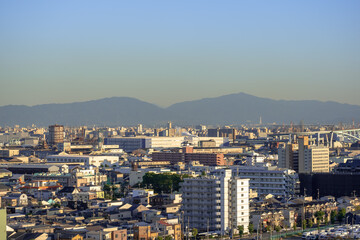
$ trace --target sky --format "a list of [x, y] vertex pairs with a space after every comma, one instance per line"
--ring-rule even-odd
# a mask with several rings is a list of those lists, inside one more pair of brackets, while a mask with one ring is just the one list
[[281, 1], [255, 0], [211, 0], [153, 1], [145, 0], [123, 1], [113, 0], [99, 1], [85, 0], [41, 1], [37, 0], [27, 1], [23, 0], [9, 1], [1, 0], [0, 5], [0, 106], [21, 104], [28, 105], [84, 101], [117, 96], [133, 97], [162, 106], [168, 106], [177, 102], [242, 92], [271, 99], [332, 101], [360, 105], [360, 0]]

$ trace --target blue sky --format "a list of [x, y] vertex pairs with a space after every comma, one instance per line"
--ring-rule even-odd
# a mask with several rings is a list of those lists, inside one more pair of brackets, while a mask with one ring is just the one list
[[329, 100], [360, 105], [360, 0], [340, 1], [325, 0], [321, 1], [185, 1], [93, 1], [89, 0], [63, 1], [2, 1], [0, 3], [0, 105], [17, 104], [33, 105], [47, 103], [59, 103], [89, 100], [115, 96], [129, 96], [164, 106], [177, 102], [240, 92], [276, 99], [312, 99], [325, 101]]

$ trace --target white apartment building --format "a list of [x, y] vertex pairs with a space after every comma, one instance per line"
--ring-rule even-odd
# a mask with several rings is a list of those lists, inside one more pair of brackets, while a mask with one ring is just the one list
[[47, 156], [47, 162], [50, 163], [72, 164], [80, 164], [84, 165], [88, 167], [92, 165], [98, 167], [102, 165], [106, 165], [110, 166], [119, 162], [119, 157], [117, 156], [100, 156], [84, 155], [64, 154], [61, 154], [57, 155], [51, 155]]
[[232, 231], [236, 234], [238, 226], [243, 225], [244, 231], [248, 231], [249, 219], [249, 179], [241, 179], [236, 177], [232, 177], [232, 173], [231, 169], [220, 169], [210, 176], [203, 176], [196, 178], [186, 178], [181, 184], [182, 200], [183, 223], [188, 230], [195, 228], [200, 232], [213, 231], [223, 234]]
[[264, 155], [261, 155], [255, 152], [252, 152], [251, 155], [250, 155], [246, 157], [246, 162], [248, 166], [264, 165], [265, 157]]
[[282, 169], [274, 167], [266, 167], [244, 166], [231, 166], [234, 176], [246, 179], [250, 179], [250, 189], [256, 190], [259, 195], [266, 194], [270, 194], [281, 197], [287, 197], [291, 196], [296, 195], [299, 187], [299, 181], [298, 174], [294, 170], [286, 169]]

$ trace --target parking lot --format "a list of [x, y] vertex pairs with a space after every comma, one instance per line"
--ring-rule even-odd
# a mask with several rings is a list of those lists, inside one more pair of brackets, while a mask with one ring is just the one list
[[360, 239], [360, 225], [338, 225], [340, 226], [330, 227], [326, 228], [319, 231], [317, 230], [307, 231], [303, 233], [301, 237], [290, 237], [285, 239], [350, 239]]

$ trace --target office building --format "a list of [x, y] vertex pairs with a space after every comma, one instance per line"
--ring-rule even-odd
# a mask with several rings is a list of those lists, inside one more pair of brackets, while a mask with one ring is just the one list
[[208, 129], [208, 137], [225, 137], [230, 139], [234, 141], [236, 137], [236, 130], [233, 128], [224, 128], [220, 129], [218, 128], [216, 129]]
[[226, 165], [226, 162], [224, 158], [224, 154], [210, 153], [193, 153], [193, 148], [191, 147], [184, 147], [182, 152], [153, 152], [152, 155], [152, 161], [158, 162], [163, 161], [169, 161], [172, 165], [176, 164], [180, 162], [187, 164], [191, 162], [198, 162], [201, 164], [211, 166], [222, 166]]
[[242, 179], [232, 176], [232, 172], [231, 169], [222, 169], [216, 171], [213, 175], [197, 177], [198, 178], [186, 178], [181, 185], [181, 189], [183, 201], [182, 211], [184, 212], [183, 219], [184, 223], [187, 229], [197, 228], [199, 232], [214, 231], [222, 234], [229, 233], [231, 230], [236, 233], [238, 226], [243, 225], [246, 232], [249, 224], [249, 179]]
[[309, 145], [309, 141], [308, 136], [300, 136], [299, 138], [298, 136], [299, 152], [299, 173], [323, 172], [329, 172], [329, 148], [327, 147], [321, 146], [317, 146]]
[[289, 168], [294, 170], [300, 173], [323, 172], [329, 172], [329, 148], [324, 146], [310, 145], [308, 136], [300, 136], [297, 138], [298, 144], [288, 144], [283, 148], [279, 148], [278, 153], [278, 157], [279, 161], [278, 166], [284, 168]]

